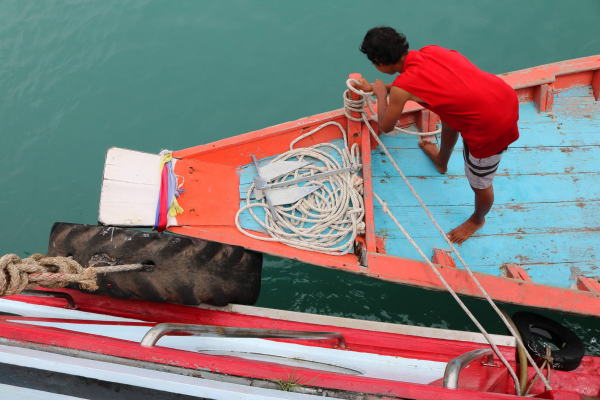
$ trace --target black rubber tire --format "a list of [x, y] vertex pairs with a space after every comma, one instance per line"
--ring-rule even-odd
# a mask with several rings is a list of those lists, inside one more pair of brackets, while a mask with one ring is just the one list
[[512, 318], [522, 338], [524, 344], [536, 361], [542, 361], [541, 356], [546, 354], [546, 346], [536, 339], [536, 335], [542, 337], [556, 346], [559, 350], [552, 350], [551, 355], [553, 359], [553, 368], [557, 370], [570, 371], [575, 370], [580, 364], [585, 354], [585, 346], [582, 340], [578, 337], [576, 333], [559, 323], [541, 315], [529, 312], [516, 312]]
[[142, 263], [152, 265], [148, 270], [98, 274], [98, 289], [92, 293], [124, 299], [140, 299], [159, 302], [167, 302], [189, 305], [204, 303], [221, 306], [231, 303], [251, 305], [257, 301], [260, 292], [262, 265], [262, 254], [246, 250], [242, 247], [206, 241], [201, 239], [112, 227], [61, 223], [55, 223], [51, 232], [47, 256], [71, 256], [84, 267], [88, 266], [90, 261], [99, 257], [106, 261], [95, 266]]

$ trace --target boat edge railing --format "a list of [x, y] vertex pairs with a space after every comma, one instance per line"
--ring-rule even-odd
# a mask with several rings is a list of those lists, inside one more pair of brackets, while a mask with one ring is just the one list
[[444, 372], [443, 383], [443, 388], [453, 389], [457, 389], [460, 372], [469, 365], [480, 358], [487, 357], [486, 361], [483, 365], [496, 367], [500, 366], [494, 362], [494, 351], [490, 348], [485, 349], [478, 349], [463, 354], [449, 361]]
[[174, 333], [187, 336], [221, 337], [240, 338], [283, 339], [338, 339], [338, 348], [346, 348], [344, 336], [338, 332], [326, 332], [296, 331], [271, 329], [245, 328], [214, 326], [174, 323], [161, 323], [151, 328], [145, 335], [139, 344], [144, 347], [153, 347], [161, 337]]
[[68, 304], [64, 308], [76, 309], [75, 303], [73, 298], [70, 294], [62, 292], [45, 290], [31, 290], [27, 289], [20, 292], [18, 295], [39, 297], [62, 298], [66, 300]]

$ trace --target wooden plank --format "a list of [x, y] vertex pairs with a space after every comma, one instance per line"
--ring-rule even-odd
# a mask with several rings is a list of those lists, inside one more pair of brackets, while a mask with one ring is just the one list
[[547, 111], [548, 97], [548, 84], [541, 84], [543, 85], [536, 86], [533, 90], [533, 100], [538, 112], [543, 112]]
[[[544, 202], [596, 201], [600, 200], [600, 187], [597, 183], [600, 178], [600, 173], [590, 173], [568, 174], [497, 176], [494, 180], [495, 204], [514, 204]], [[412, 185], [426, 205], [439, 206], [473, 205], [474, 195], [465, 177], [456, 176], [451, 178], [440, 176], [438, 177], [426, 177], [425, 179], [409, 178]], [[374, 191], [386, 202], [395, 206], [419, 206], [418, 202], [400, 177], [393, 176], [389, 178], [374, 178]]]
[[[526, 148], [512, 147], [504, 153], [496, 174], [510, 176], [518, 175], [581, 173], [598, 172], [600, 166], [596, 165], [596, 161], [600, 159], [600, 146], [577, 146], [573, 147], [544, 147]], [[423, 178], [441, 176], [433, 164], [421, 149], [400, 149], [394, 148], [388, 150], [406, 176]], [[397, 171], [390, 162], [386, 155], [382, 155], [378, 152], [373, 152], [373, 177], [384, 178], [397, 175]], [[464, 161], [462, 154], [462, 145], [457, 145], [450, 159], [445, 176], [465, 176]]]
[[98, 221], [103, 224], [107, 225], [122, 226], [154, 226], [158, 198], [159, 188], [145, 184], [140, 184], [110, 180], [104, 180], [102, 186]]
[[368, 127], [363, 123], [362, 130], [361, 155], [363, 166], [362, 177], [363, 175], [363, 185], [365, 217], [365, 238], [367, 250], [373, 252], [377, 251], [378, 247], [384, 251], [385, 247], [381, 245], [381, 240], [379, 246], [377, 246], [377, 240], [375, 234], [373, 187], [373, 172], [371, 144], [373, 139]]
[[585, 86], [575, 87], [564, 89], [556, 89], [554, 90], [556, 98], [571, 97], [589, 97], [593, 96], [592, 86], [588, 85]]
[[[600, 106], [591, 96], [578, 96], [582, 90], [589, 90], [590, 86], [586, 88], [576, 88], [556, 94], [553, 99], [553, 106], [554, 118], [548, 115], [540, 115], [532, 102], [520, 103], [519, 114], [519, 121], [520, 139], [509, 147], [538, 147], [600, 145], [600, 135], [596, 135], [600, 125]], [[387, 148], [418, 149], [418, 138], [405, 134], [398, 134], [394, 135], [386, 134], [380, 136]], [[576, 121], [572, 117], [577, 117]]]
[[597, 279], [593, 278], [589, 278], [584, 276], [578, 276], [577, 279], [577, 286], [579, 290], [587, 291], [600, 294], [600, 283], [598, 283]]
[[103, 179], [108, 180], [150, 185], [156, 186], [160, 186], [161, 176], [160, 166], [161, 158], [159, 155], [113, 147], [108, 150], [106, 155]]
[[451, 250], [442, 249], [438, 248], [433, 249], [432, 263], [449, 267], [456, 268], [456, 265], [453, 258], [452, 259], [452, 254]]
[[600, 66], [600, 56], [596, 55], [594, 56], [586, 57], [553, 63], [522, 70], [497, 75], [501, 78], [515, 89], [534, 86], [554, 82], [557, 75], [564, 75], [598, 69]]
[[[565, 231], [571, 231], [576, 232], [584, 230], [591, 231], [600, 230], [600, 202], [574, 202], [545, 203], [496, 204], [487, 216], [485, 226], [476, 233], [474, 237], [499, 235], [550, 234]], [[439, 233], [429, 218], [420, 206], [411, 207], [389, 206], [390, 210], [409, 232], [413, 238], [428, 237], [438, 237]], [[448, 231], [461, 224], [473, 213], [473, 206], [437, 206], [429, 207], [430, 211], [442, 228]], [[375, 207], [375, 218], [376, 234], [387, 239], [400, 238], [404, 237], [395, 224], [382, 210], [379, 204]]]
[[[154, 226], [161, 179], [160, 168], [161, 157], [158, 155], [118, 148], [113, 147], [107, 151], [100, 200], [98, 221], [102, 224], [120, 226]], [[177, 218], [168, 216], [168, 226], [177, 225]], [[178, 161], [174, 159], [175, 166]]]
[[[497, 269], [504, 263], [514, 263], [524, 265], [550, 263], [556, 264], [574, 262], [595, 262], [600, 259], [600, 250], [593, 245], [600, 242], [600, 232], [563, 232], [553, 235], [534, 234], [522, 235], [480, 236], [463, 243], [458, 249], [467, 263], [473, 266], [492, 266]], [[400, 238], [391, 239], [387, 237], [386, 244], [387, 254], [418, 260], [420, 256], [408, 240]], [[420, 238], [414, 240], [423, 249], [448, 246], [441, 236], [437, 238]]]
[[503, 266], [509, 278], [522, 280], [532, 282], [531, 278], [529, 276], [525, 270], [520, 265], [511, 263], [507, 263], [503, 265]]

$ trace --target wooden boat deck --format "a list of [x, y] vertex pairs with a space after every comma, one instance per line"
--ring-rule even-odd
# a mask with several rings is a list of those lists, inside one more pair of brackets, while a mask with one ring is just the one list
[[[175, 233], [240, 246], [267, 254], [426, 289], [446, 290], [439, 279], [407, 242], [378, 205], [373, 204], [373, 191], [382, 197], [429, 257], [434, 247], [443, 249], [447, 247], [394, 169], [377, 148], [365, 124], [347, 119], [342, 110], [335, 110], [238, 136], [174, 152], [176, 174], [185, 178], [185, 193], [178, 201], [185, 211], [168, 228]], [[598, 215], [600, 192], [597, 184], [600, 168], [597, 155], [600, 150], [600, 56], [590, 56], [498, 75], [514, 88], [520, 103], [520, 138], [503, 157], [495, 183], [496, 203], [484, 228], [458, 248], [490, 296], [499, 302], [593, 316], [600, 316], [600, 283], [597, 272], [600, 219]], [[235, 224], [235, 216], [244, 200], [250, 175], [247, 167], [253, 154], [259, 159], [266, 159], [287, 151], [292, 140], [327, 122], [337, 122], [347, 129], [350, 145], [357, 143], [361, 150], [363, 167], [366, 234], [357, 241], [357, 254], [332, 255], [295, 249], [280, 243], [250, 238], [239, 232]], [[119, 226], [147, 226], [153, 224], [160, 180], [154, 172], [160, 163], [158, 156], [116, 149], [107, 156], [99, 216], [100, 223]], [[460, 143], [445, 175], [440, 175], [418, 147], [417, 137], [402, 135], [382, 135], [382, 139], [444, 229], [448, 231], [463, 222], [472, 213], [474, 196], [465, 178]], [[458, 294], [480, 298], [482, 294], [465, 270], [435, 256], [432, 260], [444, 278]], [[434, 130], [439, 117], [410, 101], [400, 119], [401, 126], [426, 132]], [[329, 125], [298, 143], [298, 148], [341, 139], [339, 128]], [[240, 219], [243, 225], [257, 234], [266, 236], [252, 220]]]
[[[591, 85], [555, 92], [553, 113], [538, 113], [533, 102], [520, 103], [520, 139], [511, 146], [502, 158], [494, 184], [496, 200], [483, 228], [458, 248], [466, 262], [473, 270], [496, 275], [503, 275], [502, 263], [520, 264], [534, 282], [567, 288], [574, 287], [578, 275], [594, 276], [599, 274], [600, 250], [595, 244], [600, 243], [600, 185], [600, 103], [594, 100]], [[461, 141], [457, 144], [446, 175], [441, 175], [418, 146], [418, 137], [401, 134], [397, 135], [382, 135], [381, 139], [431, 211], [442, 228], [447, 232], [459, 225], [473, 213], [474, 196], [465, 176]], [[387, 202], [395, 216], [426, 254], [434, 247], [445, 249], [449, 247], [383, 153], [375, 148], [372, 152], [373, 189]], [[375, 203], [375, 233], [385, 253], [418, 260], [420, 256], [389, 217], [383, 213], [380, 205]]]

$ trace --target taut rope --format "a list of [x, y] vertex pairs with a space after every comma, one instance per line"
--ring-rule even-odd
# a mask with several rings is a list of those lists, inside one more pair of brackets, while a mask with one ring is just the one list
[[39, 286], [51, 289], [62, 288], [72, 283], [79, 284], [82, 289], [93, 291], [99, 288], [96, 283], [98, 273], [120, 272], [138, 270], [144, 268], [144, 264], [132, 264], [103, 267], [94, 267], [84, 268], [76, 261], [68, 257], [47, 257], [41, 254], [34, 254], [27, 258], [22, 259], [15, 254], [7, 254], [0, 258], [0, 296], [8, 296], [17, 294], [26, 289], [34, 289]]
[[[534, 361], [515, 331], [480, 283], [443, 230], [439, 225], [422, 200], [401, 170], [387, 149], [371, 126], [364, 107], [365, 103], [374, 116], [369, 104], [374, 102], [372, 98], [373, 93], [358, 90], [352, 86], [352, 82], [359, 83], [353, 79], [347, 79], [347, 85], [348, 89], [344, 94], [345, 109], [361, 114], [361, 118], [354, 118], [346, 111], [346, 116], [353, 121], [364, 122], [367, 126], [371, 134], [385, 153], [413, 194], [438, 230], [462, 264], [467, 272], [483, 295], [500, 317], [518, 343], [523, 349], [529, 361], [544, 384], [547, 390], [551, 390], [550, 385]], [[487, 332], [446, 281], [441, 274], [393, 215], [385, 202], [380, 199], [378, 194], [373, 194], [382, 206], [384, 213], [388, 214], [430, 267], [446, 288], [483, 334], [496, 354], [506, 367], [514, 380], [517, 394], [521, 395], [519, 381], [513, 369], [492, 340]], [[358, 100], [349, 100], [349, 90], [361, 96]]]

